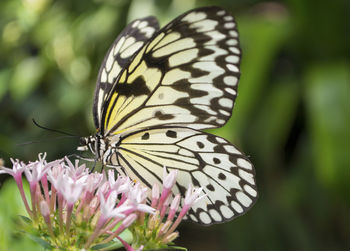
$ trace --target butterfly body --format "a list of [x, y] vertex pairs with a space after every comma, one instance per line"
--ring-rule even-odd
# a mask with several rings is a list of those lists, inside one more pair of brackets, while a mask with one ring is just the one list
[[[111, 163], [111, 158], [116, 154], [118, 150], [118, 146], [120, 143], [120, 136], [118, 135], [114, 135], [111, 137], [104, 137], [99, 133], [87, 137], [83, 137], [79, 140], [81, 141], [79, 148], [78, 146], [78, 150], [83, 151], [89, 150], [95, 157], [96, 160], [101, 161], [103, 165], [110, 165]], [[114, 165], [120, 165], [114, 162]]]
[[99, 72], [95, 94], [93, 112], [97, 134], [83, 139], [78, 150], [89, 150], [105, 165], [122, 167], [123, 171], [134, 180], [138, 180], [150, 187], [155, 183], [162, 183], [163, 167], [179, 171], [174, 189], [174, 193], [185, 193], [189, 183], [202, 187], [207, 197], [190, 210], [188, 219], [206, 225], [227, 221], [244, 213], [253, 205], [257, 198], [254, 169], [248, 158], [225, 139], [202, 131], [202, 129], [222, 127], [230, 117], [236, 96], [239, 77], [240, 52], [237, 29], [233, 17], [226, 11], [218, 7], [204, 7], [189, 11], [178, 17], [160, 30], [155, 17], [148, 17], [136, 20], [129, 24], [116, 39], [107, 53]]

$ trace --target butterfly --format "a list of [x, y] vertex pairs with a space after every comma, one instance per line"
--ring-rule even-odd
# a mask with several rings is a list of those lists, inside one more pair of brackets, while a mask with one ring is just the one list
[[92, 136], [82, 138], [79, 150], [89, 150], [105, 165], [120, 166], [131, 179], [139, 181], [150, 187], [155, 183], [161, 184], [164, 165], [169, 170], [178, 170], [177, 180], [173, 192], [184, 194], [189, 183], [202, 187], [206, 197], [193, 206], [187, 216], [189, 220], [206, 225], [228, 221], [244, 213], [255, 203], [257, 196], [254, 168], [249, 159], [233, 145], [223, 138], [201, 131], [204, 129], [221, 127], [227, 122], [231, 115], [237, 92], [237, 86], [240, 74], [241, 51], [239, 47], [238, 33], [234, 19], [227, 11], [219, 7], [203, 7], [183, 13], [161, 29], [155, 17], [148, 17], [135, 20], [124, 29], [114, 42], [105, 57], [99, 72], [94, 96], [93, 113], [94, 123], [98, 132]]

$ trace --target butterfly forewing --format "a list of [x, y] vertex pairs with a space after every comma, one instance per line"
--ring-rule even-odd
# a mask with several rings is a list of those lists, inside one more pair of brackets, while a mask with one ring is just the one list
[[116, 39], [110, 48], [105, 57], [99, 71], [95, 93], [93, 109], [94, 120], [96, 128], [100, 128], [101, 114], [103, 106], [107, 96], [111, 89], [117, 77], [122, 70], [124, 68], [130, 63], [131, 59], [134, 55], [144, 44], [147, 41], [152, 37], [155, 32], [159, 30], [159, 25], [155, 17], [148, 17], [135, 20], [128, 25], [120, 34]]
[[94, 103], [94, 117], [96, 126], [99, 130], [96, 142], [102, 137], [103, 145], [108, 147], [99, 155], [108, 166], [121, 166], [131, 178], [142, 182], [150, 188], [155, 183], [162, 184], [163, 168], [178, 170], [177, 182], [172, 192], [184, 195], [189, 184], [202, 187], [207, 196], [195, 205], [186, 217], [196, 222], [207, 225], [227, 221], [244, 213], [253, 205], [257, 198], [254, 168], [244, 155], [225, 139], [200, 131], [202, 129], [219, 127], [225, 124], [230, 117], [236, 96], [239, 77], [240, 52], [237, 29], [233, 17], [226, 11], [218, 7], [203, 7], [183, 14], [158, 31], [157, 21], [151, 17], [134, 21], [128, 26], [116, 40], [107, 54], [99, 74]]
[[197, 129], [220, 127], [230, 118], [236, 94], [239, 75], [240, 52], [236, 25], [232, 16], [220, 8], [212, 7], [193, 10], [178, 17], [155, 34], [153, 38], [140, 49], [130, 63], [121, 73], [117, 81], [114, 85], [103, 108], [102, 124], [102, 131], [105, 135], [155, 126], [166, 125], [174, 125], [185, 126]]
[[226, 221], [242, 214], [255, 202], [257, 194], [253, 167], [247, 158], [235, 147], [224, 139], [219, 137], [189, 128], [168, 127], [141, 131], [134, 133], [123, 139], [119, 149], [118, 162], [124, 167], [127, 174], [133, 179], [140, 180], [148, 186], [157, 183], [161, 184], [164, 166], [169, 170], [178, 170], [177, 181], [173, 191], [175, 194], [185, 192], [189, 183], [203, 187], [206, 197], [194, 206], [188, 216], [192, 220], [204, 224], [211, 224]]

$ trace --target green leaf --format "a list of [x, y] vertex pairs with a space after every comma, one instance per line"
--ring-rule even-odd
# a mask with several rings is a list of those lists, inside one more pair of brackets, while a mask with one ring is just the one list
[[[91, 249], [94, 250], [104, 249], [111, 250], [117, 249], [123, 247], [123, 244], [116, 238], [114, 238], [112, 242], [102, 244], [98, 244], [92, 247]], [[119, 237], [126, 241], [126, 242], [131, 243], [133, 239], [132, 233], [127, 229], [120, 234], [119, 233]]]
[[44, 240], [39, 237], [33, 235], [28, 233], [26, 233], [27, 236], [34, 241], [46, 249], [52, 249], [53, 247], [52, 248], [51, 244]]
[[11, 70], [7, 69], [0, 71], [0, 99], [4, 96], [8, 89], [8, 83], [10, 78], [11, 72]]
[[[270, 168], [280, 168], [280, 162], [283, 157], [283, 147], [287, 142], [297, 111], [298, 103], [300, 102], [299, 91], [299, 85], [297, 80], [285, 78], [274, 83], [273, 83], [275, 87], [265, 94], [266, 101], [256, 108], [256, 115], [251, 119], [252, 121], [251, 126], [247, 127], [247, 131], [249, 131], [249, 145], [255, 154], [256, 158]], [[264, 142], [264, 147], [256, 143], [258, 142]]]
[[306, 91], [305, 102], [307, 107], [309, 124], [313, 148], [313, 156], [316, 169], [314, 169], [320, 181], [329, 188], [335, 190], [337, 195], [340, 195], [350, 203], [350, 199], [348, 195], [348, 183], [350, 179], [350, 160], [349, 156], [350, 142], [350, 69], [350, 65], [342, 62], [324, 64], [315, 64], [308, 70], [305, 82], [306, 84]]
[[182, 250], [187, 251], [187, 248], [178, 246], [170, 246], [166, 249], [175, 250]]
[[96, 245], [90, 248], [93, 250], [97, 250], [104, 249], [109, 248], [107, 249], [113, 248], [117, 248], [119, 247], [115, 247], [113, 246], [117, 243], [113, 242], [107, 242], [109, 243], [99, 244]]
[[11, 93], [15, 99], [21, 100], [26, 97], [29, 93], [33, 91], [40, 82], [40, 80], [44, 73], [44, 65], [42, 59], [38, 57], [34, 57], [30, 58], [25, 58], [22, 62], [18, 64], [14, 70], [12, 79], [10, 83], [10, 89]]
[[25, 223], [30, 224], [32, 223], [32, 220], [31, 219], [27, 217], [22, 215], [18, 215]]
[[[26, 215], [26, 211], [22, 200], [16, 184], [11, 178], [5, 182], [2, 186], [0, 192], [0, 227], [0, 246], [0, 250], [22, 251], [23, 250], [40, 250], [40, 246], [35, 242], [28, 238], [27, 235], [22, 232], [18, 235], [18, 220], [18, 215]], [[26, 193], [29, 191], [28, 187], [25, 181], [24, 186]]]

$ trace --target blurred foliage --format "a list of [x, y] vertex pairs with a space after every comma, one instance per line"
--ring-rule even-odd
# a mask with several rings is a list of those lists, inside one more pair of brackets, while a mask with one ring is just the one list
[[[41, 249], [39, 245], [28, 238], [22, 233], [18, 231], [21, 225], [19, 215], [26, 215], [26, 213], [22, 200], [15, 182], [11, 180], [11, 182], [6, 182], [0, 191], [0, 223], [2, 227], [0, 229], [0, 251], [11, 250], [39, 250]], [[25, 189], [29, 199], [29, 188], [26, 183]]]
[[[350, 1], [344, 0], [324, 1], [308, 0], [263, 1], [257, 0], [198, 0], [97, 0], [93, 1], [75, 0], [1, 0], [0, 5], [0, 156], [10, 165], [9, 156], [33, 161], [38, 153], [47, 151], [50, 159], [73, 153], [78, 141], [74, 138], [54, 139], [61, 136], [35, 127], [31, 121], [34, 117], [40, 124], [80, 135], [88, 135], [94, 132], [91, 110], [93, 92], [99, 66], [108, 48], [123, 27], [134, 18], [155, 14], [163, 25], [188, 9], [206, 5], [219, 5], [229, 10], [236, 16], [241, 36], [241, 45], [243, 50], [242, 71], [238, 97], [232, 117], [228, 124], [214, 132], [229, 139], [249, 155], [256, 168], [260, 199], [248, 214], [229, 223], [205, 228], [190, 224], [184, 225], [177, 244], [188, 247], [191, 251], [204, 250], [350, 250], [350, 115]], [[20, 212], [18, 201], [10, 197], [18, 191], [6, 182], [0, 192], [0, 219], [2, 227], [0, 241], [0, 250], [37, 250], [31, 241], [14, 235], [11, 220]]]

